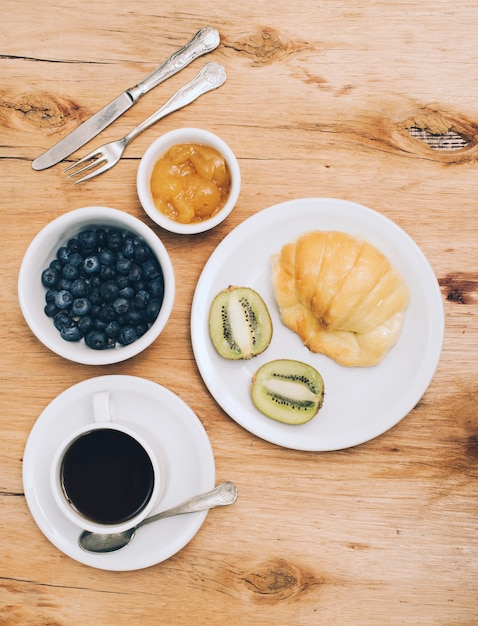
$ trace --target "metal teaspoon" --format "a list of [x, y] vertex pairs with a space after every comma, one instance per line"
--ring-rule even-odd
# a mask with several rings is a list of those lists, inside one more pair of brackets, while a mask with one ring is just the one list
[[191, 498], [179, 505], [145, 519], [134, 527], [125, 531], [117, 533], [106, 534], [83, 531], [80, 535], [78, 541], [80, 547], [86, 551], [98, 553], [106, 553], [119, 550], [129, 544], [138, 529], [145, 525], [170, 516], [201, 511], [219, 506], [223, 506], [233, 504], [236, 500], [238, 491], [236, 485], [229, 480], [218, 485], [217, 487], [210, 491]]

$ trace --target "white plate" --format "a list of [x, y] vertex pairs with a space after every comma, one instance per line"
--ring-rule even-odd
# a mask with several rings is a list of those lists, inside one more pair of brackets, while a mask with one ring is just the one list
[[[398, 423], [418, 402], [430, 383], [439, 361], [444, 337], [444, 313], [440, 290], [433, 272], [426, 258], [411, 238], [393, 222], [377, 212], [358, 204], [337, 199], [309, 198], [288, 201], [259, 212], [235, 228], [217, 247], [203, 269], [195, 291], [191, 314], [191, 332], [194, 354], [201, 375], [211, 394], [226, 413], [248, 431], [269, 442], [292, 449], [319, 451], [339, 450], [360, 444], [380, 435]], [[281, 324], [271, 282], [271, 255], [279, 252], [283, 245], [309, 230], [340, 230], [365, 239], [382, 251], [404, 276], [411, 294], [400, 339], [379, 365], [368, 368], [349, 368], [341, 366], [325, 356], [312, 353], [302, 345], [301, 338]], [[262, 363], [281, 358], [297, 359], [315, 366], [324, 378], [326, 395], [323, 407], [313, 420], [301, 426], [286, 425], [265, 417], [253, 406], [249, 390], [252, 376]], [[272, 343], [263, 354], [249, 361], [228, 361], [217, 354], [210, 340], [208, 328], [209, 309], [214, 295], [230, 285], [248, 286], [259, 292], [268, 306], [274, 326]]]
[[159, 563], [179, 551], [193, 538], [206, 518], [207, 511], [169, 518], [142, 528], [127, 547], [117, 552], [106, 554], [91, 554], [82, 550], [77, 543], [81, 529], [67, 519], [55, 503], [49, 481], [50, 463], [57, 445], [73, 430], [92, 421], [90, 405], [92, 396], [96, 391], [109, 390], [117, 412], [117, 420], [140, 428], [151, 435], [150, 443], [162, 451], [167, 483], [156, 511], [166, 509], [215, 486], [215, 466], [213, 452], [207, 435], [197, 416], [180, 398], [166, 388], [147, 380], [131, 376], [112, 375], [93, 378], [74, 385], [55, 398], [40, 415], [33, 427], [26, 445], [23, 463], [23, 480], [26, 499], [33, 517], [44, 534], [58, 549], [79, 562], [100, 569], [122, 571], [141, 569]]

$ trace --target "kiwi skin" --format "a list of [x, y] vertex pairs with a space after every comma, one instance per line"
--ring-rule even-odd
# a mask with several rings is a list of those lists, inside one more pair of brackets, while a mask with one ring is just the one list
[[273, 330], [271, 317], [268, 308], [261, 296], [251, 288], [231, 285], [217, 294], [211, 304], [209, 316], [209, 334], [216, 351], [224, 358], [232, 360], [249, 359], [262, 353], [269, 345], [271, 341]]
[[251, 396], [254, 404], [259, 411], [268, 417], [280, 422], [292, 425], [304, 424], [312, 419], [322, 407], [324, 399], [324, 384], [322, 376], [315, 368], [303, 362], [286, 359], [282, 359], [264, 363], [252, 377]]

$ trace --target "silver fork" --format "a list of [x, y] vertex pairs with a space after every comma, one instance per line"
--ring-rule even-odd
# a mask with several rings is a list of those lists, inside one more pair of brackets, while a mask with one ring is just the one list
[[89, 171], [89, 173], [81, 178], [76, 180], [73, 184], [78, 184], [101, 174], [112, 168], [120, 159], [129, 143], [142, 132], [169, 114], [188, 105], [202, 95], [221, 86], [226, 81], [226, 73], [224, 67], [214, 62], [211, 62], [204, 66], [192, 81], [179, 90], [157, 111], [121, 139], [106, 144], [94, 150], [64, 170], [65, 173], [70, 172], [66, 178], [73, 178], [82, 173]]

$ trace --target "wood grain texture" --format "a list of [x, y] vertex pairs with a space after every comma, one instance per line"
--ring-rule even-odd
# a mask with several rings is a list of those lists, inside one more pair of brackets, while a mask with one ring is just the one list
[[[478, 20], [477, 3], [461, 0], [308, 2], [296, 1], [187, 2], [62, 0], [3, 0], [0, 30], [0, 169], [2, 328], [0, 447], [0, 626], [221, 625], [317, 624], [466, 626], [478, 623], [477, 463], [478, 459], [478, 160], [478, 45], [473, 34]], [[367, 205], [390, 218], [409, 233], [425, 253], [438, 278], [446, 313], [446, 334], [441, 362], [428, 390], [408, 416], [388, 433], [354, 449], [322, 454], [283, 449], [256, 438], [231, 420], [209, 395], [194, 362], [189, 333], [190, 306], [203, 265], [220, 241], [247, 217], [282, 200], [315, 196], [344, 198]], [[22, 484], [22, 456], [29, 432], [42, 409], [60, 392], [81, 380], [106, 373], [139, 375], [168, 387], [192, 407], [205, 427], [215, 453], [217, 480], [232, 479], [239, 486], [239, 499], [232, 509], [212, 511], [194, 539], [171, 559], [143, 571], [113, 573], [89, 568], [60, 553], [41, 533], [28, 511]], [[17, 277], [22, 257], [33, 236], [49, 221], [71, 209], [90, 205], [114, 206], [143, 219], [159, 233], [173, 260], [178, 288], [173, 314], [163, 334], [145, 353], [124, 363], [101, 368], [68, 363], [39, 344], [24, 324], [17, 301]], [[209, 58], [227, 66], [228, 80], [224, 87], [138, 136], [115, 169], [96, 180], [73, 188], [62, 173], [63, 163], [39, 173], [31, 169], [32, 160], [126, 88], [134, 85], [206, 23], [219, 28], [222, 44]], [[235, 212], [218, 229], [197, 238], [159, 232], [144, 216], [134, 189], [139, 157], [158, 134], [185, 124], [207, 128], [228, 141], [240, 161], [243, 183]], [[150, 114], [199, 70], [195, 64], [164, 83], [103, 132], [97, 144], [121, 137]], [[411, 127], [440, 135], [452, 130], [467, 140], [465, 149], [440, 152], [410, 134]]]

